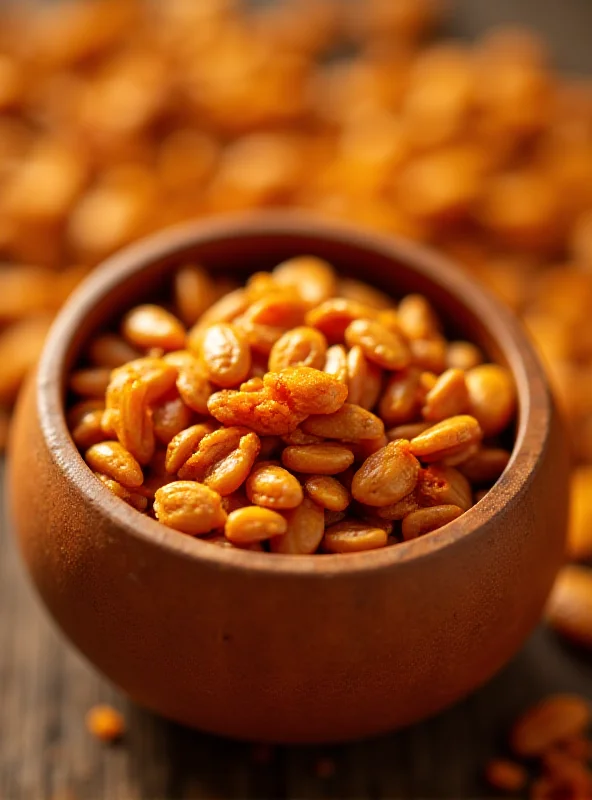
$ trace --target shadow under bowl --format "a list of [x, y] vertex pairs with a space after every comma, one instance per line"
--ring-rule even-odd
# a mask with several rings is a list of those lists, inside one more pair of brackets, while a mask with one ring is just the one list
[[[320, 222], [292, 212], [263, 212], [246, 216], [194, 223], [150, 238], [112, 258], [80, 287], [54, 323], [37, 371], [21, 397], [11, 447], [9, 491], [22, 554], [43, 601], [68, 638], [107, 677], [139, 703], [177, 721], [215, 733], [245, 739], [282, 742], [323, 742], [363, 737], [412, 723], [445, 707], [483, 683], [510, 659], [535, 625], [563, 557], [568, 493], [568, 459], [565, 433], [553, 404], [543, 370], [515, 317], [447, 260], [413, 243]], [[244, 276], [299, 254], [314, 254], [329, 260], [343, 274], [364, 279], [397, 297], [412, 290], [426, 294], [455, 334], [475, 341], [514, 374], [520, 404], [512, 462], [488, 495], [459, 519], [419, 539], [380, 550], [351, 555], [286, 556], [219, 548], [161, 526], [120, 501], [95, 479], [71, 441], [64, 416], [65, 378], [91, 336], [135, 303], [161, 296], [176, 265], [198, 260], [215, 274]]]

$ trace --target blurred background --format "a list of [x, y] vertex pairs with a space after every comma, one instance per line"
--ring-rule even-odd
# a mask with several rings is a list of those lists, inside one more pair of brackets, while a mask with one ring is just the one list
[[[0, 2], [0, 445], [5, 446], [12, 406], [24, 376], [35, 362], [53, 316], [78, 282], [108, 255], [141, 236], [184, 220], [239, 209], [289, 205], [421, 241], [440, 249], [486, 284], [520, 315], [538, 345], [569, 421], [577, 465], [573, 483], [570, 558], [583, 562], [592, 555], [592, 222], [592, 3], [587, 0], [289, 0], [249, 3], [232, 0], [56, 0], [42, 5]], [[585, 654], [565, 649], [548, 631], [540, 630], [516, 662], [485, 690], [450, 713], [403, 734], [326, 753], [308, 750], [256, 752], [180, 729], [130, 708], [131, 730], [126, 747], [105, 752], [84, 738], [82, 716], [91, 701], [118, 697], [61, 645], [31, 600], [3, 524], [0, 549], [0, 799], [16, 798], [365, 797], [485, 797], [477, 772], [515, 710], [542, 691], [571, 688], [592, 697], [592, 671]]]

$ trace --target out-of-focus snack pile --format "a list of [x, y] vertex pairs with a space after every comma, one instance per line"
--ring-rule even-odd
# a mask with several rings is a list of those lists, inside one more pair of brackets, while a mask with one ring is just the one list
[[[39, 8], [17, 3], [0, 17], [0, 261], [0, 433], [7, 427], [8, 412], [23, 376], [37, 356], [52, 315], [78, 280], [102, 258], [135, 238], [172, 223], [217, 212], [274, 205], [293, 205], [428, 242], [451, 255], [519, 311], [539, 344], [569, 415], [579, 467], [574, 483], [573, 556], [592, 554], [592, 466], [592, 398], [592, 116], [592, 81], [561, 78], [549, 64], [543, 43], [527, 32], [496, 31], [474, 44], [427, 40], [442, 12], [437, 0], [289, 0], [248, 10], [236, 0], [170, 0], [150, 3], [137, 0], [58, 1]], [[349, 54], [330, 58], [345, 44]]]
[[485, 778], [489, 784], [503, 794], [523, 796], [526, 789], [530, 800], [585, 800], [592, 796], [592, 773], [589, 766], [592, 756], [592, 742], [588, 735], [591, 715], [589, 701], [577, 695], [557, 694], [547, 696], [525, 711], [513, 724], [508, 737], [508, 743], [512, 758], [498, 758], [490, 761], [485, 770]]

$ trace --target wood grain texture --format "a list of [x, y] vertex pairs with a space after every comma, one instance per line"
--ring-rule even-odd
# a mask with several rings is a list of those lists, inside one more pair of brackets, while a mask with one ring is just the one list
[[[490, 797], [478, 776], [483, 761], [500, 747], [506, 727], [519, 710], [548, 691], [578, 691], [592, 698], [592, 663], [589, 656], [565, 648], [547, 631], [539, 628], [516, 659], [489, 685], [450, 711], [406, 731], [362, 743], [334, 748], [278, 748], [269, 764], [255, 764], [251, 747], [205, 736], [168, 723], [128, 703], [63, 642], [49, 622], [27, 582], [14, 548], [5, 511], [0, 523], [0, 800], [231, 800], [241, 798], [355, 798], [378, 800], [451, 799]], [[513, 20], [533, 25], [549, 37], [557, 63], [564, 69], [589, 72], [592, 68], [589, 33], [592, 28], [592, 2], [581, 0], [455, 0], [451, 33], [469, 37], [491, 24]], [[126, 716], [130, 732], [120, 746], [107, 747], [96, 742], [84, 731], [84, 712], [98, 701], [114, 703]], [[322, 780], [315, 776], [315, 763], [321, 755], [335, 759], [335, 777]]]

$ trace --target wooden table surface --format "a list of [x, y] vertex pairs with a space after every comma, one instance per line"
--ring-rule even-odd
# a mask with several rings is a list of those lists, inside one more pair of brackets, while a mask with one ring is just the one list
[[[227, 800], [243, 798], [359, 798], [364, 800], [437, 798], [456, 799], [492, 797], [480, 780], [480, 770], [487, 757], [500, 752], [506, 728], [518, 711], [546, 692], [577, 691], [592, 698], [592, 659], [565, 647], [546, 629], [537, 630], [514, 661], [488, 685], [446, 713], [403, 732], [347, 746], [272, 749], [265, 764], [260, 752], [248, 745], [222, 740], [177, 726], [136, 707], [101, 678], [65, 643], [46, 615], [25, 576], [13, 542], [5, 508], [0, 526], [0, 800]], [[580, 0], [456, 0], [449, 30], [459, 36], [470, 36], [499, 21], [526, 22], [543, 31], [550, 40], [555, 60], [565, 71], [592, 72], [592, 51], [588, 43], [592, 26], [592, 1]], [[110, 702], [124, 713], [129, 731], [118, 746], [100, 745], [85, 732], [84, 713], [97, 702]], [[317, 776], [318, 759], [330, 759], [335, 768], [333, 777]]]

